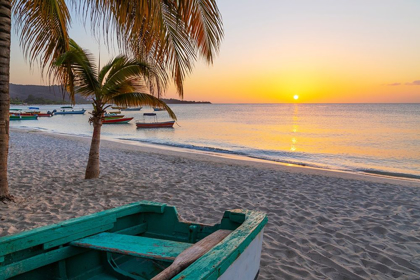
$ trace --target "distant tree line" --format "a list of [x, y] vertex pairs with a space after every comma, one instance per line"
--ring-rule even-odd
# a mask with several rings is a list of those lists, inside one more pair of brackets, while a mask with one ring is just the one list
[[11, 98], [10, 103], [14, 105], [17, 105], [25, 103], [28, 104], [42, 104], [46, 105], [53, 104], [61, 104], [64, 102], [62, 101], [56, 101], [48, 99], [41, 97], [36, 97], [31, 94], [24, 100], [22, 100], [16, 97], [17, 98]]

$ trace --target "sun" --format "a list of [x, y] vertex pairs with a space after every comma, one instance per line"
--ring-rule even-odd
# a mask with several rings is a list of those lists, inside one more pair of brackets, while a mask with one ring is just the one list
[[293, 99], [294, 98], [296, 100], [298, 100], [299, 96], [298, 95], [294, 95]]

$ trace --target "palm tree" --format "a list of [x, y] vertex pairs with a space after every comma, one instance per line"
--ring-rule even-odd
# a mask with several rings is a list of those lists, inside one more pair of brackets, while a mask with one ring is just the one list
[[[51, 78], [60, 83], [67, 84], [65, 68], [52, 67], [52, 62], [70, 49], [68, 31], [71, 20], [71, 14], [67, 3], [72, 3], [73, 10], [81, 17], [92, 22], [92, 28], [95, 33], [109, 34], [105, 42], [116, 40], [121, 48], [136, 57], [140, 57], [156, 66], [156, 76], [164, 77], [166, 73], [170, 73], [172, 79], [177, 87], [179, 95], [183, 97], [183, 81], [185, 77], [192, 69], [193, 63], [201, 55], [207, 62], [212, 63], [214, 56], [218, 51], [223, 34], [221, 16], [215, 0], [84, 0], [79, 1], [51, 0], [0, 0], [0, 201], [9, 200], [13, 197], [9, 195], [7, 175], [7, 163], [9, 135], [9, 78], [10, 56], [11, 15], [13, 13], [15, 26], [19, 34], [20, 43], [28, 60], [32, 63], [38, 61], [42, 70]], [[161, 93], [165, 88], [166, 83], [156, 83], [151, 93]], [[70, 93], [70, 98], [74, 103], [74, 96]]]
[[155, 70], [150, 64], [123, 56], [119, 56], [113, 59], [98, 72], [93, 62], [91, 54], [82, 48], [74, 41], [70, 39], [70, 50], [59, 57], [55, 63], [56, 67], [68, 72], [67, 73], [67, 81], [66, 88], [72, 94], [78, 93], [84, 97], [91, 98], [93, 107], [92, 116], [89, 121], [93, 126], [93, 132], [88, 162], [85, 175], [85, 179], [89, 179], [98, 178], [100, 173], [99, 162], [99, 153], [101, 126], [105, 111], [110, 105], [106, 105], [112, 103], [119, 105], [128, 106], [150, 105], [165, 109], [175, 121], [176, 117], [172, 110], [162, 101], [152, 95], [140, 92], [146, 90], [155, 81], [160, 79]]

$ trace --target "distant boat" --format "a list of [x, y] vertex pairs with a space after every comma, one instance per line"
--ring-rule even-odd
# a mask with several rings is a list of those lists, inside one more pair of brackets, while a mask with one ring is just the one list
[[38, 116], [36, 115], [25, 116], [21, 115], [10, 115], [9, 117], [10, 121], [19, 120], [37, 120], [38, 118]]
[[175, 279], [194, 280], [198, 279], [241, 280], [256, 280], [259, 272], [264, 230], [267, 220], [266, 214], [262, 212], [238, 209], [225, 211], [222, 218], [215, 224], [204, 224], [184, 221], [179, 216], [175, 207], [156, 202], [142, 201], [81, 217], [19, 233], [6, 236], [0, 238], [0, 250], [1, 258], [0, 279], [29, 279], [33, 280], [56, 279], [78, 279], [83, 280], [96, 279]]
[[117, 109], [122, 110], [120, 109], [124, 109], [127, 107], [115, 106], [110, 107], [113, 109]]
[[59, 108], [64, 109], [73, 109], [73, 106], [62, 106]]
[[53, 110], [53, 112], [55, 115], [59, 115], [76, 114], [83, 114], [87, 111], [84, 109], [80, 110], [74, 110], [70, 111], [62, 110], [61, 111]]
[[39, 107], [29, 107], [30, 110], [39, 110]]
[[107, 118], [102, 121], [104, 125], [105, 124], [126, 124], [130, 122], [133, 118], [133, 117], [129, 118], [113, 118], [107, 119]]
[[53, 116], [53, 113], [49, 111], [47, 113], [33, 112], [9, 112], [9, 115], [18, 116], [18, 115], [23, 116], [32, 116], [45, 117], [49, 117]]
[[167, 111], [165, 109], [161, 108], [153, 108], [154, 111]]
[[154, 113], [144, 113], [143, 116], [149, 116], [154, 117], [154, 120], [152, 121], [147, 121], [145, 120], [136, 122], [136, 127], [139, 128], [172, 128], [175, 122], [176, 121], [170, 120], [172, 121], [158, 121], [157, 119], [157, 115]]
[[125, 116], [121, 114], [105, 114], [104, 117], [105, 119], [118, 118], [122, 118]]
[[10, 108], [9, 111], [22, 111], [22, 109]]
[[143, 108], [141, 107], [133, 107], [129, 108], [121, 108], [122, 111], [139, 111]]

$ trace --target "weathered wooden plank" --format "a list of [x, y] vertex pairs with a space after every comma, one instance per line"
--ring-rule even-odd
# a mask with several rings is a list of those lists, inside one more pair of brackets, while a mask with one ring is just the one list
[[103, 232], [110, 229], [114, 227], [114, 223], [110, 223], [110, 224], [101, 225], [100, 227], [94, 227], [90, 229], [66, 236], [43, 244], [43, 248], [44, 250], [52, 248], [69, 242], [72, 241], [92, 235]]
[[153, 280], [167, 280], [171, 279], [191, 264], [202, 256], [232, 232], [233, 231], [227, 230], [218, 230], [205, 238], [196, 243], [192, 246], [187, 249], [177, 256], [172, 264], [152, 279]]
[[116, 218], [114, 213], [106, 213], [102, 212], [88, 216], [70, 220], [60, 223], [35, 229], [30, 231], [24, 232], [14, 235], [0, 238], [0, 256], [3, 256], [7, 254], [28, 248], [55, 240], [63, 238], [67, 236], [79, 233], [91, 228], [101, 226], [99, 225], [114, 223]]
[[147, 228], [147, 223], [143, 223], [138, 225], [124, 229], [114, 232], [115, 233], [127, 235], [137, 235], [146, 232]]
[[61, 248], [45, 253], [17, 262], [8, 265], [0, 268], [0, 280], [7, 279], [15, 276], [38, 268], [47, 265], [73, 256], [87, 251], [87, 249], [68, 246]]
[[[228, 268], [248, 246], [261, 231], [264, 227], [268, 220], [265, 213], [254, 211], [233, 210], [235, 211], [227, 211], [224, 216], [230, 216], [231, 212], [239, 213], [243, 212], [246, 216], [244, 223], [218, 244], [200, 258], [195, 262], [173, 278], [173, 280], [190, 280], [197, 279], [214, 280], [224, 273]], [[235, 214], [235, 219], [240, 216]]]
[[191, 246], [192, 244], [180, 242], [158, 239], [111, 233], [102, 233], [69, 243], [74, 246], [99, 250], [109, 252], [151, 259], [167, 261], [172, 261], [183, 251]]

